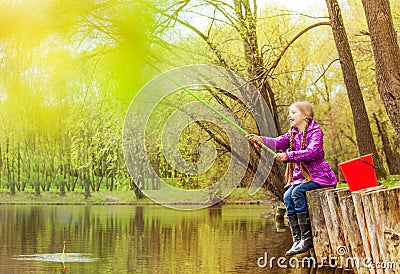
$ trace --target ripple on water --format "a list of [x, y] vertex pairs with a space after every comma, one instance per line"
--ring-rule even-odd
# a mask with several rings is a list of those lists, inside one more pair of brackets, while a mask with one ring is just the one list
[[83, 253], [65, 253], [65, 256], [66, 257], [62, 258], [62, 253], [54, 253], [52, 254], [42, 254], [20, 255], [16, 256], [13, 258], [17, 260], [28, 261], [33, 261], [54, 262], [74, 262], [87, 263], [94, 262], [98, 260], [98, 258], [89, 257], [91, 256], [91, 254]]

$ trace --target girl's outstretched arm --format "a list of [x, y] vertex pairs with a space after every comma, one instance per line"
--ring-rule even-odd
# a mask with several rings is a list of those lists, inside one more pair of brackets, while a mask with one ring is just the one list
[[260, 136], [260, 137], [262, 141], [265, 145], [273, 150], [277, 151], [282, 150], [286, 150], [289, 148], [290, 132], [290, 131], [285, 134], [274, 138], [264, 136]]
[[280, 150], [285, 150], [289, 148], [289, 146], [290, 132], [287, 133], [278, 137], [274, 138], [263, 136], [259, 136], [255, 134], [250, 134], [246, 136], [249, 140], [253, 142], [256, 146], [260, 146], [255, 142], [259, 141], [265, 145], [269, 148], [275, 151]]

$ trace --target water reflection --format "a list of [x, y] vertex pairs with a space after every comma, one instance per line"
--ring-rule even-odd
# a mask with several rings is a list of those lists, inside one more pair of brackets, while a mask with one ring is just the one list
[[[289, 229], [282, 229], [282, 224], [275, 225], [271, 207], [265, 206], [223, 206], [188, 212], [170, 209], [159, 206], [38, 206], [4, 205], [0, 208], [0, 272], [4, 273], [29, 271], [33, 272], [62, 273], [64, 267], [61, 263], [14, 259], [18, 257], [39, 254], [61, 254], [64, 240], [68, 243], [68, 254], [89, 254], [93, 258], [99, 258], [94, 262], [65, 262], [68, 273], [303, 273], [310, 273], [310, 269], [259, 268], [256, 260], [267, 252], [269, 257], [280, 257], [291, 246]], [[330, 269], [326, 270], [311, 270], [311, 273], [332, 273]], [[273, 217], [267, 219], [259, 217], [266, 212]]]

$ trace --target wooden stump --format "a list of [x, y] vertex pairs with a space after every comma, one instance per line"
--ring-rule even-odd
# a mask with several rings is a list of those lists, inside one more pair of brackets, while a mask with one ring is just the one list
[[[371, 252], [374, 263], [398, 263], [400, 256], [400, 187], [395, 187], [393, 188], [378, 190], [362, 194], [362, 200], [366, 218], [366, 225], [369, 233], [371, 246]], [[397, 274], [399, 271], [397, 268]]]
[[[306, 192], [312, 228], [315, 256], [318, 263], [325, 262], [328, 257], [335, 257], [353, 263], [341, 266], [355, 267], [354, 271], [360, 273], [400, 273], [400, 186], [388, 189], [380, 186], [350, 193], [349, 189], [322, 189]], [[372, 260], [372, 269], [365, 268], [365, 263], [367, 259]]]
[[332, 251], [331, 256], [336, 257], [344, 256], [346, 257], [351, 256], [351, 252], [349, 246], [347, 245], [345, 236], [342, 227], [341, 215], [341, 211], [339, 203], [337, 197], [336, 192], [348, 191], [348, 189], [334, 189], [323, 192], [321, 195], [321, 200], [323, 212], [325, 219], [327, 228]]
[[[362, 201], [362, 194], [364, 194], [381, 189], [384, 189], [384, 186], [378, 186], [376, 187], [370, 188], [353, 192], [352, 193], [352, 197], [358, 225], [361, 236], [362, 241], [365, 255], [366, 256], [361, 259], [373, 259], [369, 232], [366, 223], [366, 219], [364, 207]], [[376, 273], [372, 268], [369, 273]]]
[[365, 251], [362, 237], [359, 225], [358, 223], [356, 211], [350, 191], [337, 192], [340, 205], [342, 215], [342, 219], [343, 229], [347, 242], [350, 247], [352, 255], [352, 258], [360, 261], [355, 261], [353, 260], [346, 265], [348, 267], [353, 267], [354, 271], [358, 273], [371, 273], [368, 269], [362, 267], [361, 261], [367, 257]]
[[324, 192], [333, 188], [323, 188], [306, 192], [308, 206], [311, 223], [315, 255], [318, 265], [331, 255], [331, 247], [327, 230], [327, 228], [323, 213], [320, 195]]

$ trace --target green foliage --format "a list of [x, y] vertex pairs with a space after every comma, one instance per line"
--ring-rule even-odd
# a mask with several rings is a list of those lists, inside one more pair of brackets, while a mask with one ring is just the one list
[[[89, 185], [92, 190], [99, 189], [102, 183], [111, 190], [130, 184], [122, 156], [121, 139], [122, 125], [126, 109], [139, 86], [148, 40], [147, 36], [152, 24], [151, 12], [138, 2], [98, 1], [52, 1], [25, 1], [1, 4], [2, 14], [8, 14], [8, 21], [0, 20], [0, 28], [9, 30], [0, 37], [0, 46], [2, 53], [1, 74], [2, 84], [0, 92], [0, 124], [2, 131], [0, 138], [0, 187], [22, 190], [27, 186], [35, 186], [38, 192], [48, 190], [53, 186], [64, 186], [69, 190], [74, 190], [76, 186]], [[24, 22], [24, 28], [20, 27], [20, 22]]]
[[390, 175], [385, 179], [381, 180], [380, 183], [386, 187], [389, 187], [400, 186], [400, 175]]
[[[201, 3], [161, 1], [85, 1], [38, 0], [0, 3], [0, 131], [0, 188], [49, 190], [53, 188], [71, 190], [89, 185], [91, 190], [108, 189], [129, 189], [130, 182], [122, 154], [121, 141], [122, 124], [129, 103], [139, 88], [156, 73], [146, 62], [164, 71], [177, 66], [200, 63], [221, 64], [223, 60], [226, 66], [248, 76], [249, 72], [244, 33], [234, 9], [223, 1], [205, 1]], [[328, 26], [319, 26], [299, 37], [288, 49], [267, 77], [275, 98], [282, 133], [288, 129], [287, 106], [297, 100], [308, 100], [315, 105], [315, 116], [324, 131], [326, 157], [335, 170], [338, 163], [358, 156], [351, 110], [344, 85], [331, 30]], [[207, 187], [223, 175], [231, 156], [216, 140], [220, 139], [227, 143], [227, 137], [216, 124], [189, 124], [180, 136], [179, 149], [181, 156], [189, 162], [196, 162], [199, 158], [198, 146], [210, 140], [217, 149], [217, 157], [213, 168], [198, 176], [185, 175], [175, 171], [162, 155], [160, 126], [176, 108], [193, 100], [177, 92], [169, 99], [169, 104], [161, 105], [154, 111], [146, 143], [153, 167], [160, 176], [176, 187], [188, 189]], [[384, 152], [375, 122], [372, 117], [375, 113], [381, 123], [387, 123], [389, 136], [395, 136], [376, 88], [373, 58], [368, 37], [359, 31], [367, 29], [360, 3], [352, 0], [343, 1], [343, 14], [351, 45], [378, 152], [383, 159]], [[316, 11], [320, 16], [315, 17], [283, 11], [280, 7], [267, 5], [257, 13], [257, 39], [262, 65], [267, 69], [271, 67], [291, 40], [305, 28], [319, 21], [328, 21], [326, 10]], [[225, 104], [235, 112], [248, 131], [257, 132], [257, 127], [245, 108], [234, 99], [222, 97]], [[157, 178], [151, 178], [149, 170], [140, 169], [140, 163], [136, 163], [139, 168], [133, 179], [149, 189], [157, 189]], [[399, 25], [399, 1], [392, 1], [395, 26]], [[207, 36], [206, 40], [175, 20], [180, 19]], [[204, 98], [216, 101], [209, 91], [199, 91]], [[398, 179], [395, 175], [383, 183], [390, 185]], [[393, 148], [398, 147], [393, 138], [389, 138]], [[212, 132], [213, 138], [206, 132], [206, 128]], [[197, 24], [198, 17], [202, 18], [202, 24]]]
[[[380, 180], [379, 183], [384, 186], [388, 188], [398, 186], [400, 186], [400, 175], [388, 175], [387, 178]], [[336, 188], [339, 188], [348, 187], [347, 183], [341, 183], [337, 185]]]

